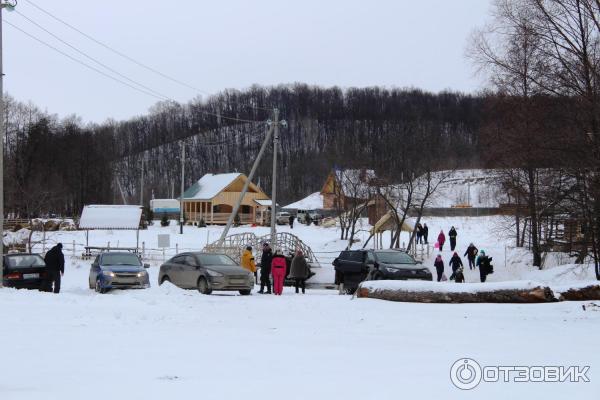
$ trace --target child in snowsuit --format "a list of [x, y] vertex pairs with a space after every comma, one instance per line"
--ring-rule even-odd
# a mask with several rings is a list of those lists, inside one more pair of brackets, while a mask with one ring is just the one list
[[456, 271], [455, 276], [455, 282], [458, 283], [463, 283], [465, 282], [464, 273], [464, 269], [462, 266]]

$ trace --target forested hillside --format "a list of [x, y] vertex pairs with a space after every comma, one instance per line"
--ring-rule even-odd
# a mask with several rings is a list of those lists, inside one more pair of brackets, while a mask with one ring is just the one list
[[[117, 179], [131, 204], [139, 202], [141, 165], [144, 158], [144, 199], [170, 197], [174, 187], [176, 196], [180, 185], [180, 140], [186, 139], [186, 186], [208, 172], [248, 172], [266, 133], [266, 121], [272, 117], [272, 108], [277, 107], [289, 126], [281, 130], [281, 152], [279, 178], [280, 201], [284, 204], [319, 189], [332, 167], [370, 167], [391, 178], [399, 177], [408, 166], [426, 157], [441, 168], [479, 166], [478, 145], [483, 98], [455, 93], [430, 94], [417, 90], [371, 88], [357, 89], [321, 88], [298, 84], [273, 88], [253, 87], [245, 91], [226, 91], [207, 100], [197, 99], [187, 104], [159, 103], [146, 115], [123, 122], [108, 121], [102, 124], [84, 125], [75, 118], [60, 121], [30, 106], [8, 101], [7, 152], [7, 210], [22, 214], [61, 210], [67, 214], [76, 214], [83, 204], [102, 202], [122, 202]], [[265, 190], [270, 191], [271, 172], [270, 149], [255, 178]], [[48, 169], [46, 163], [53, 163], [63, 167]], [[41, 130], [46, 144], [38, 144]], [[44, 193], [44, 203], [33, 201]]]

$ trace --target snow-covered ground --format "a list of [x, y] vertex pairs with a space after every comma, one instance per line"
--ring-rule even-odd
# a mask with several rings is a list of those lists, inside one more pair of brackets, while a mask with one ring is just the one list
[[[188, 227], [181, 236], [176, 226], [162, 228], [155, 226], [139, 235], [152, 257], [150, 270], [152, 287], [146, 290], [116, 291], [102, 296], [86, 288], [90, 262], [72, 256], [72, 241], [76, 241], [76, 256], [85, 240], [83, 232], [59, 232], [48, 234], [48, 240], [64, 242], [67, 265], [61, 295], [27, 291], [0, 289], [0, 309], [4, 312], [0, 330], [0, 399], [87, 399], [114, 398], [176, 399], [185, 397], [271, 399], [334, 399], [463, 398], [505, 399], [507, 392], [517, 399], [532, 396], [557, 399], [577, 394], [580, 398], [597, 398], [600, 393], [600, 352], [596, 351], [600, 324], [600, 304], [573, 302], [529, 305], [493, 304], [408, 304], [339, 296], [336, 291], [309, 289], [306, 295], [297, 295], [288, 287], [280, 297], [255, 294], [251, 296], [223, 295], [202, 296], [196, 291], [185, 291], [168, 284], [157, 287], [156, 277], [163, 253], [157, 251], [157, 233], [171, 232], [171, 251], [197, 249], [218, 238], [222, 227], [203, 229]], [[594, 279], [592, 269], [579, 266], [556, 266], [540, 272], [527, 265], [527, 254], [509, 248], [511, 240], [495, 233], [495, 217], [474, 218], [427, 218], [432, 243], [442, 227], [446, 233], [452, 224], [458, 229], [458, 247], [460, 255], [471, 241], [494, 257], [495, 273], [489, 277], [492, 282], [521, 279], [555, 283], [584, 282]], [[484, 365], [590, 365], [590, 383], [484, 383], [468, 393], [455, 388], [449, 378], [451, 364], [461, 357], [469, 357]], [[335, 228], [296, 226], [293, 231], [312, 247], [322, 262], [318, 280], [331, 283], [333, 275], [330, 262], [345, 245]], [[90, 245], [135, 246], [135, 233], [123, 231], [90, 232]], [[260, 236], [268, 233], [268, 228], [239, 227], [232, 232], [252, 231]], [[466, 270], [468, 283], [478, 281], [478, 273]], [[424, 251], [426, 265], [431, 266], [435, 253]], [[452, 255], [448, 248], [443, 253], [445, 262]], [[361, 231], [358, 236], [363, 241], [369, 234]]]

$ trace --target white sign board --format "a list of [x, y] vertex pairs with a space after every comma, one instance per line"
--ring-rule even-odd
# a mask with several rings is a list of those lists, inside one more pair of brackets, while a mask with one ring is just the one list
[[169, 248], [170, 246], [170, 235], [168, 234], [159, 234], [157, 235], [158, 241], [158, 247], [161, 248]]

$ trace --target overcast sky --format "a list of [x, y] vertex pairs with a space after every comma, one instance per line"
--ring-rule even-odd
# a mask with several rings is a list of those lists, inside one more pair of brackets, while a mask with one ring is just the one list
[[[202, 93], [169, 81], [121, 58], [66, 27], [34, 7], [32, 2], [97, 39], [141, 62], [209, 94], [228, 88], [244, 89], [255, 83], [266, 85], [300, 82], [325, 86], [358, 87], [377, 85], [392, 87], [416, 87], [434, 91], [449, 89], [473, 92], [482, 84], [463, 55], [470, 30], [485, 23], [491, 0], [309, 0], [293, 1], [271, 0], [178, 0], [128, 0], [117, 2], [71, 0], [20, 0], [16, 12], [2, 14], [5, 20], [65, 52], [98, 68], [102, 68], [63, 44], [23, 17], [30, 18], [65, 41], [124, 75], [174, 100], [186, 102]], [[101, 122], [109, 118], [120, 120], [143, 114], [158, 100], [109, 79], [78, 64], [37, 42], [5, 23], [3, 27], [5, 91], [20, 100], [33, 102], [43, 109], [61, 116], [77, 114], [87, 121]]]

